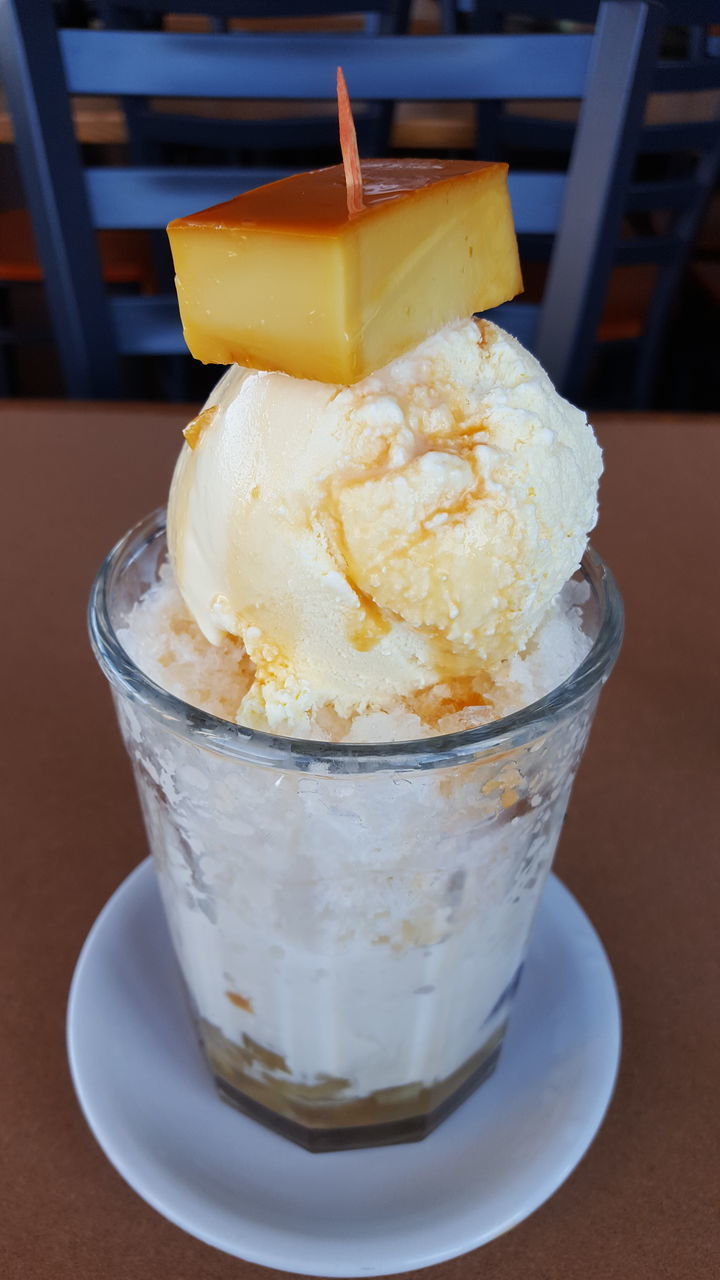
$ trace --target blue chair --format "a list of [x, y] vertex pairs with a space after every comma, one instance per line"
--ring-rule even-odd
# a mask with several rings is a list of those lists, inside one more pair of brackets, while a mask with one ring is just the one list
[[[273, 152], [295, 149], [305, 153], [337, 147], [337, 127], [331, 115], [306, 111], [298, 117], [236, 119], [200, 117], [186, 112], [155, 111], [143, 98], [124, 98], [133, 164], [163, 163], [172, 149], [192, 148], [213, 151], [223, 164], [228, 157], [241, 162], [238, 153], [250, 155], [249, 163], [267, 163]], [[366, 35], [401, 34], [407, 30], [410, 0], [99, 0], [98, 11], [105, 30], [162, 30], [164, 15], [203, 14], [212, 30], [218, 33], [230, 30], [230, 19], [272, 21], [281, 27], [288, 18], [326, 20], [351, 14]], [[358, 140], [364, 156], [377, 156], [387, 154], [393, 103], [365, 103], [356, 120]], [[321, 157], [319, 163], [334, 163]], [[308, 163], [316, 160], [310, 153]]]
[[[338, 139], [337, 119], [333, 103], [307, 104], [300, 114], [289, 105], [263, 115], [262, 104], [253, 103], [245, 118], [236, 113], [197, 114], [185, 103], [171, 110], [159, 108], [150, 100], [138, 96], [121, 99], [128, 133], [130, 161], [137, 166], [187, 164], [259, 167], [290, 165], [307, 170], [336, 163]], [[410, 0], [98, 0], [98, 13], [104, 29], [162, 31], [169, 13], [176, 26], [186, 12], [195, 16], [200, 8], [206, 27], [218, 34], [232, 30], [231, 19], [252, 27], [271, 25], [279, 30], [299, 20], [330, 28], [340, 20], [368, 35], [399, 34], [407, 30]], [[388, 151], [394, 104], [389, 102], [361, 103], [356, 113], [356, 130], [363, 156], [384, 156]], [[186, 356], [176, 356], [162, 362], [162, 385], [170, 399], [190, 399], [191, 368]], [[169, 294], [173, 289], [173, 267], [165, 230], [151, 232], [151, 249], [158, 289]]]
[[353, 95], [360, 100], [439, 100], [583, 98], [583, 106], [568, 173], [514, 173], [510, 182], [518, 231], [555, 236], [548, 285], [540, 308], [517, 303], [493, 313], [535, 351], [561, 390], [568, 391], [590, 358], [654, 61], [660, 14], [647, 0], [614, 0], [601, 6], [595, 36], [357, 37], [194, 35], [67, 30], [55, 33], [50, 2], [29, 7], [20, 0], [0, 0], [0, 63], [14, 125], [20, 166], [46, 276], [47, 294], [69, 395], [90, 397], [121, 395], [120, 355], [176, 354], [184, 349], [175, 298], [107, 297], [99, 272], [92, 231], [101, 227], [161, 228], [171, 219], [283, 175], [275, 170], [124, 168], [82, 168], [69, 111], [68, 94], [156, 95], [296, 100], [334, 97], [336, 65], [342, 64]]
[[[617, 243], [613, 262], [619, 269], [615, 282], [623, 288], [623, 268], [649, 267], [655, 279], [643, 302], [647, 312], [644, 323], [641, 309], [637, 314], [638, 331], [628, 338], [613, 340], [612, 314], [598, 335], [614, 345], [631, 345], [636, 350], [631, 378], [626, 392], [627, 402], [639, 408], [649, 403], [669, 312], [688, 262], [699, 225], [720, 171], [720, 49], [705, 28], [720, 17], [720, 0], [663, 0], [663, 23], [672, 25], [674, 43], [685, 43], [684, 57], [658, 60], [650, 81], [650, 91], [657, 96], [665, 92], [687, 95], [690, 102], [694, 91], [714, 89], [718, 99], [707, 119], [683, 121], [677, 106], [672, 121], [646, 124], [638, 133], [633, 178], [627, 189], [622, 236]], [[500, 31], [506, 14], [519, 14], [546, 22], [556, 17], [592, 24], [598, 16], [599, 0], [443, 0], [444, 30]], [[571, 122], [516, 113], [488, 115], [486, 103], [478, 103], [478, 138], [488, 139], [495, 159], [521, 152], [570, 153], [576, 126]], [[575, 375], [568, 386], [569, 394], [578, 394], [581, 383]], [[541, 258], [545, 247], [541, 243], [532, 247]], [[633, 288], [634, 277], [630, 271], [625, 288]]]

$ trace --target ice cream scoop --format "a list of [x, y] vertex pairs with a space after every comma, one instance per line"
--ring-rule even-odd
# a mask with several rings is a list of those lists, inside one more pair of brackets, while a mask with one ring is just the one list
[[561, 398], [536, 360], [511, 336], [484, 319], [450, 323], [408, 353], [349, 388], [231, 366], [190, 428], [171, 483], [168, 536], [174, 573], [185, 602], [204, 634], [214, 644], [227, 632], [241, 639], [254, 666], [254, 679], [239, 709], [242, 722], [302, 736], [312, 721], [347, 722], [360, 713], [424, 704], [440, 686], [457, 702], [477, 700], [484, 681], [502, 680], [503, 667], [530, 642], [550, 604], [577, 566], [596, 518], [601, 454], [585, 415]]

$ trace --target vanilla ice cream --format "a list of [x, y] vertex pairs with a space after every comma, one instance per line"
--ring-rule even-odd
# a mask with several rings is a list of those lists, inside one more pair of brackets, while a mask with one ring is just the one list
[[174, 575], [190, 613], [212, 645], [238, 636], [251, 665], [249, 678], [239, 680], [235, 720], [293, 736], [347, 738], [359, 716], [367, 726], [373, 714], [413, 715], [432, 729], [450, 712], [487, 704], [548, 615], [553, 601], [577, 566], [594, 523], [601, 454], [584, 414], [559, 397], [539, 364], [515, 339], [485, 320], [449, 324], [409, 353], [349, 388], [231, 366], [190, 429], [175, 472], [169, 505], [169, 542]]

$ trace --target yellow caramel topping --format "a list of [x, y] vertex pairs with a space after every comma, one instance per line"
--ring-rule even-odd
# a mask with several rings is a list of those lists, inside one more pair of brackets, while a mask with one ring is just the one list
[[191, 449], [195, 448], [204, 431], [210, 426], [216, 413], [216, 406], [211, 406], [201, 411], [183, 430], [183, 435], [187, 443]]
[[247, 1012], [252, 1013], [254, 1012], [252, 1001], [247, 997], [235, 992], [227, 990], [225, 994], [229, 1001], [237, 1007], [242, 1009]]

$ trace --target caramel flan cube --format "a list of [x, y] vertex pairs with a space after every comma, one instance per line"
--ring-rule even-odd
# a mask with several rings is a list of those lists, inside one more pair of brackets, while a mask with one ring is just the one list
[[349, 216], [343, 166], [299, 174], [248, 192], [229, 201], [172, 222], [168, 228], [185, 337], [192, 355], [204, 363], [237, 364], [333, 383], [350, 384], [402, 354], [448, 322], [491, 308], [515, 296], [523, 288], [504, 164], [467, 161], [400, 159], [368, 161], [362, 163], [363, 209]]

